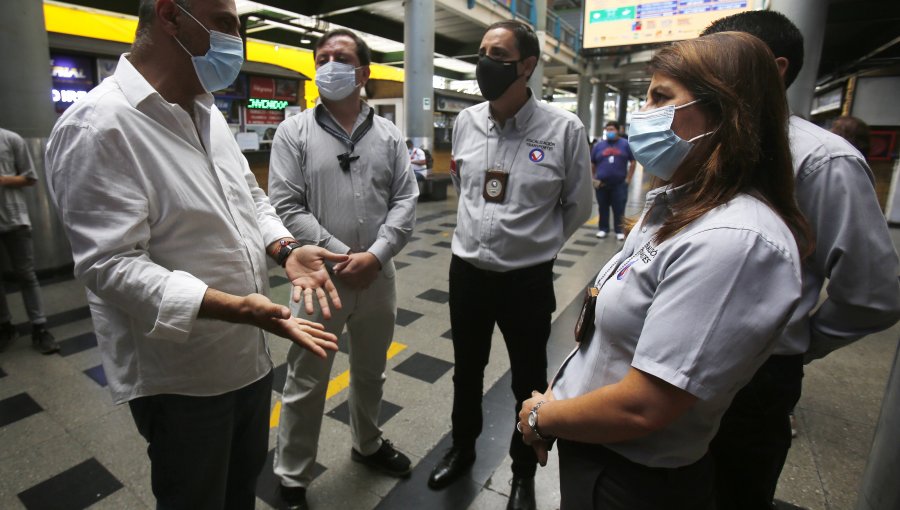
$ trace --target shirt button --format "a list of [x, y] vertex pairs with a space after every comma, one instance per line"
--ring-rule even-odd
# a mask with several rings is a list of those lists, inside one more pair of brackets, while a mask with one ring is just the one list
[[361, 218], [357, 220], [359, 221], [358, 222], [361, 224], [365, 223], [363, 222], [365, 221]]
[[643, 227], [641, 230], [642, 233], [646, 233], [647, 231], [647, 227]]
[[361, 195], [361, 194], [357, 192], [356, 194], [355, 192], [355, 196], [357, 197], [360, 197]]

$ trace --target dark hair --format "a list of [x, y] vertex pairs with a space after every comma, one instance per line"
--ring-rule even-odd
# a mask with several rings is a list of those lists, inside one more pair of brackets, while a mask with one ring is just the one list
[[713, 132], [699, 140], [675, 172], [671, 186], [684, 186], [685, 192], [672, 204], [672, 214], [665, 220], [656, 237], [660, 243], [708, 212], [727, 203], [740, 193], [750, 194], [764, 201], [777, 213], [793, 232], [802, 256], [808, 256], [814, 248], [808, 224], [797, 206], [794, 194], [794, 176], [787, 130], [789, 112], [785, 94], [772, 53], [762, 41], [747, 33], [726, 32], [678, 42], [659, 51], [650, 62], [650, 71], [670, 76], [690, 91], [715, 128]]
[[607, 121], [604, 127], [604, 128], [612, 126], [616, 128], [617, 131], [619, 131], [621, 126], [620, 126], [619, 122], [618, 122], [614, 120], [609, 120], [611, 121]]
[[[138, 11], [138, 23], [136, 33], [136, 38], [139, 38], [145, 34], [147, 29], [151, 26], [155, 16], [155, 9], [157, 0], [140, 0]], [[190, 0], [173, 0], [175, 4], [189, 11], [191, 10]]]
[[755, 36], [764, 42], [776, 58], [781, 57], [787, 59], [788, 65], [784, 78], [785, 88], [789, 87], [797, 77], [803, 65], [804, 57], [804, 44], [803, 37], [800, 31], [784, 14], [774, 11], [747, 11], [722, 18], [710, 24], [700, 35], [703, 36], [726, 31], [744, 32]]
[[369, 66], [372, 58], [370, 49], [364, 40], [351, 30], [341, 28], [328, 31], [322, 37], [318, 39], [314, 48], [314, 58], [321, 47], [329, 40], [338, 36], [346, 36], [353, 40], [356, 46], [356, 54], [361, 66]]
[[538, 39], [534, 31], [529, 25], [517, 20], [503, 20], [494, 23], [487, 27], [486, 32], [499, 28], [511, 31], [513, 34], [516, 42], [516, 46], [520, 54], [520, 59], [524, 60], [525, 58], [532, 57], [540, 58], [540, 47]]
[[833, 123], [830, 131], [844, 138], [867, 158], [870, 145], [870, 131], [868, 125], [862, 120], [852, 116], [846, 115], [837, 118]]

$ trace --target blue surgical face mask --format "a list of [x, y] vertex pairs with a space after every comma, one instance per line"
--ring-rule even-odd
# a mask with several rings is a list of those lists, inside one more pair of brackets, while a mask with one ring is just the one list
[[606, 138], [608, 141], [612, 141], [616, 139], [617, 135], [618, 134], [614, 131], [606, 131], [605, 134]]
[[332, 101], [339, 101], [349, 96], [357, 86], [356, 77], [356, 69], [353, 65], [342, 63], [335, 61], [331, 61], [320, 66], [316, 71], [315, 81], [321, 96]]
[[676, 170], [693, 146], [692, 142], [712, 132], [705, 133], [686, 141], [680, 138], [671, 128], [676, 110], [692, 105], [699, 100], [695, 100], [680, 106], [672, 105], [632, 114], [629, 130], [629, 145], [636, 161], [642, 165], [645, 171], [666, 181], [670, 180]]
[[209, 49], [205, 55], [199, 56], [193, 56], [182, 43], [175, 37], [176, 42], [190, 55], [198, 78], [204, 89], [208, 92], [218, 91], [231, 85], [237, 77], [243, 64], [243, 41], [238, 37], [208, 29], [184, 8], [177, 4], [184, 12], [208, 32], [210, 39]]

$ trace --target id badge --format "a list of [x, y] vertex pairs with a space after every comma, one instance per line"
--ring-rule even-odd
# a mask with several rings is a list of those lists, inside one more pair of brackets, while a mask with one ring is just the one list
[[578, 343], [584, 343], [589, 342], [593, 334], [595, 313], [596, 301], [599, 294], [599, 288], [591, 286], [585, 289], [581, 311], [575, 325], [574, 334], [575, 341]]
[[483, 198], [488, 202], [501, 203], [504, 199], [506, 191], [509, 173], [498, 169], [491, 169], [486, 171], [484, 183]]
[[609, 155], [609, 162], [610, 164], [614, 163], [615, 156], [611, 155], [610, 157]]

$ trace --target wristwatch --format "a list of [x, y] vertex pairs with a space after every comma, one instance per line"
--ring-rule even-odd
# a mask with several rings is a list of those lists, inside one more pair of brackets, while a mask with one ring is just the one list
[[538, 426], [538, 409], [547, 401], [540, 401], [532, 408], [528, 416], [528, 425], [532, 429], [539, 440], [546, 441], [551, 440], [550, 436], [545, 436], [540, 433]]
[[282, 242], [281, 246], [277, 253], [275, 258], [277, 263], [284, 268], [288, 258], [292, 251], [302, 246], [300, 243], [294, 240], [289, 242]]

